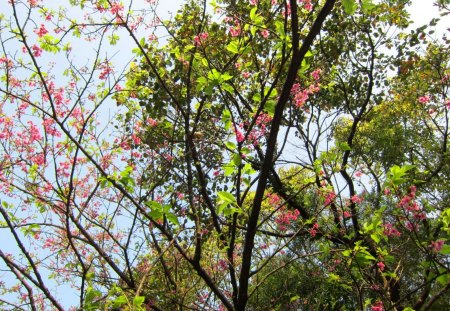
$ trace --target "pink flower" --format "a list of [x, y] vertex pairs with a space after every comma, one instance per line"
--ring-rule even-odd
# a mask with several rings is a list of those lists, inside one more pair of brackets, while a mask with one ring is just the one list
[[329, 205], [333, 202], [336, 197], [336, 194], [333, 192], [329, 192], [325, 197], [324, 205], [325, 207]]
[[242, 75], [245, 79], [248, 79], [250, 77], [250, 73], [248, 72], [243, 72]]
[[356, 204], [360, 204], [362, 202], [362, 198], [357, 195], [353, 195], [355, 196], [351, 197], [351, 201]]
[[319, 224], [318, 223], [314, 223], [313, 227], [310, 230], [309, 228], [309, 232], [311, 236], [311, 237], [315, 237], [317, 233], [317, 229], [319, 228]]
[[245, 137], [241, 131], [239, 129], [235, 128], [236, 139], [238, 143], [242, 143], [245, 139]]
[[279, 211], [279, 213], [276, 218], [275, 221], [277, 225], [279, 230], [284, 231], [286, 230], [288, 225], [290, 225], [292, 221], [297, 221], [299, 214], [300, 216], [300, 212], [296, 209], [292, 211], [290, 210], [286, 211], [284, 207], [282, 207]]
[[261, 31], [261, 35], [265, 38], [268, 38], [269, 34], [270, 34], [268, 30], [266, 29]]
[[384, 271], [385, 267], [385, 264], [382, 262], [378, 262], [377, 265], [380, 270], [380, 271]]
[[348, 218], [352, 216], [353, 215], [349, 212], [348, 211], [344, 211], [343, 213], [343, 217], [346, 218]]
[[136, 136], [138, 135], [132, 134], [131, 138], [133, 142], [135, 145], [139, 145], [141, 142], [141, 141], [140, 137]]
[[206, 32], [203, 32], [198, 35], [194, 37], [194, 45], [199, 45], [206, 40], [209, 36], [210, 35]]
[[384, 310], [383, 306], [383, 302], [382, 301], [378, 301], [372, 306], [371, 307], [371, 311], [382, 311]]
[[444, 240], [440, 239], [441, 240], [433, 241], [431, 243], [431, 247], [432, 251], [437, 253], [441, 251], [444, 244]]
[[231, 27], [230, 29], [230, 33], [232, 37], [236, 37], [240, 35], [241, 30], [239, 26], [235, 26], [237, 27]]
[[359, 178], [360, 177], [362, 176], [362, 172], [360, 171], [356, 171], [355, 174], [355, 176]]
[[42, 23], [39, 28], [33, 31], [39, 36], [37, 37], [41, 37], [48, 33], [48, 31]]
[[124, 7], [120, 2], [112, 2], [110, 10], [111, 14], [116, 15], [118, 15], [123, 11]]
[[430, 97], [427, 95], [423, 96], [422, 96], [418, 98], [418, 101], [423, 104], [425, 104], [429, 102], [430, 101]]
[[447, 109], [450, 109], [450, 99], [448, 99], [447, 101], [446, 99], [445, 105]]
[[256, 0], [249, 0], [249, 3], [252, 5], [257, 5], [258, 1]]
[[31, 46], [31, 48], [33, 56], [38, 57], [40, 57], [41, 56], [43, 51], [39, 46], [35, 45]]
[[321, 73], [321, 69], [319, 69], [321, 68], [317, 69], [311, 73], [311, 77], [312, 76], [314, 80], [318, 81], [320, 78]]
[[311, 11], [312, 9], [312, 7], [311, 0], [301, 0], [299, 1], [304, 3], [304, 7], [307, 11]]
[[394, 228], [392, 224], [386, 223], [388, 224], [384, 224], [384, 229], [383, 233], [387, 236], [397, 236], [397, 237], [401, 236], [401, 233], [395, 228]]
[[109, 77], [107, 76], [113, 72], [113, 71], [111, 67], [110, 67], [108, 63], [102, 63], [100, 67], [101, 67], [102, 70], [99, 75], [99, 79], [104, 80], [105, 80]]
[[33, 7], [37, 6], [38, 0], [29, 0], [28, 2], [31, 7]]
[[149, 117], [148, 119], [147, 117], [147, 122], [150, 127], [154, 127], [158, 125], [158, 121], [154, 119]]

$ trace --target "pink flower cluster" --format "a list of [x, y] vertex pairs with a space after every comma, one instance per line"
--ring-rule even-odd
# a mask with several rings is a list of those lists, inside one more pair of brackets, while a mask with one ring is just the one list
[[291, 90], [291, 94], [293, 97], [294, 104], [296, 108], [302, 108], [306, 102], [309, 98], [309, 96], [314, 94], [318, 92], [320, 89], [319, 81], [320, 79], [321, 70], [317, 69], [311, 73], [311, 75], [315, 82], [306, 88], [302, 88], [300, 84], [301, 83], [295, 83], [292, 88]]
[[382, 311], [384, 310], [383, 303], [382, 301], [378, 301], [373, 305], [371, 307], [371, 311]]
[[229, 29], [229, 31], [232, 37], [237, 37], [240, 35], [241, 31], [241, 26], [239, 20], [232, 17], [226, 17], [224, 20], [224, 22], [229, 24], [231, 25]]
[[309, 234], [310, 232], [311, 237], [315, 237], [317, 233], [319, 226], [319, 224], [318, 223], [314, 223], [314, 226], [313, 224], [312, 228], [309, 229]]
[[440, 239], [441, 240], [433, 241], [431, 243], [431, 250], [436, 253], [440, 252], [441, 251], [444, 244], [444, 240]]
[[355, 195], [351, 197], [351, 202], [356, 203], [354, 204], [358, 204], [362, 203], [363, 200], [362, 197], [358, 196], [359, 195]]
[[[265, 113], [261, 113], [256, 119], [253, 128], [249, 132], [247, 136], [247, 142], [252, 144], [255, 146], [259, 145], [262, 137], [264, 137], [268, 132], [268, 126], [272, 120], [271, 116]], [[244, 124], [242, 123], [237, 126], [236, 125], [234, 130], [236, 137], [237, 142], [240, 143], [244, 142], [246, 140], [243, 131], [250, 124]]]
[[99, 75], [99, 79], [104, 80], [106, 80], [108, 77], [113, 71], [113, 70], [108, 62], [102, 62], [99, 67], [100, 67], [101, 71]]
[[204, 43], [204, 41], [208, 38], [209, 34], [207, 32], [203, 32], [198, 35], [194, 37], [194, 45], [197, 45], [195, 46], [202, 44], [200, 43]]
[[418, 98], [418, 100], [421, 104], [425, 104], [429, 102], [430, 101], [430, 97], [427, 95], [423, 96], [422, 96]]
[[31, 45], [32, 55], [35, 57], [39, 57], [41, 56], [43, 51], [39, 46], [35, 45], [33, 45], [32, 47]]
[[288, 226], [290, 225], [292, 221], [297, 221], [299, 214], [300, 216], [300, 212], [296, 209], [292, 211], [290, 210], [286, 211], [284, 207], [282, 207], [279, 211], [277, 217], [275, 218], [275, 222], [277, 226], [280, 231], [286, 231]]
[[300, 0], [300, 2], [302, 2], [304, 7], [307, 11], [311, 11], [313, 6], [312, 7], [311, 0]]
[[401, 235], [401, 234], [392, 224], [388, 223], [387, 223], [385, 224], [384, 225], [384, 232], [383, 230], [384, 235], [389, 236], [387, 237], [393, 236], [400, 237]]
[[270, 33], [267, 29], [262, 30], [260, 31], [261, 35], [265, 38], [268, 38]]
[[151, 127], [156, 127], [158, 125], [158, 121], [154, 119], [149, 117], [148, 119], [147, 117], [147, 124]]
[[412, 214], [413, 215], [415, 219], [422, 220], [426, 218], [426, 214], [422, 211], [420, 206], [419, 205], [415, 200], [416, 194], [416, 188], [414, 185], [410, 187], [410, 192], [402, 198], [398, 204], [398, 206], [407, 212]]
[[336, 194], [332, 191], [330, 192], [328, 192], [325, 196], [324, 206], [326, 207], [327, 206], [334, 202], [335, 198], [336, 198]]
[[46, 33], [47, 35], [48, 31], [45, 26], [46, 25], [41, 24], [39, 28], [33, 31], [39, 36], [37, 37], [43, 37]]
[[253, 130], [251, 130], [248, 136], [248, 140], [255, 146], [259, 144], [261, 138], [265, 136], [268, 132], [267, 125], [269, 125], [273, 118], [269, 115], [264, 113], [258, 116], [255, 122], [255, 126]]

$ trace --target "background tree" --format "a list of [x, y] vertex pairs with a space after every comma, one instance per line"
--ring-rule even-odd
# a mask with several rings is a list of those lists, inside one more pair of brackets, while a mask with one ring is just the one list
[[[141, 3], [110, 1], [71, 1], [73, 12], [34, 1], [9, 1], [7, 16], [0, 17], [2, 92], [0, 135], [2, 150], [0, 186], [5, 195], [1, 198], [1, 231], [9, 242], [0, 248], [4, 274], [0, 304], [4, 309], [64, 309], [75, 301], [64, 301], [59, 286], [70, 286], [79, 294], [75, 308], [87, 309], [222, 310], [308, 309], [435, 310], [449, 304], [448, 228], [450, 220], [448, 201], [448, 150], [449, 70], [447, 40], [432, 40], [427, 26], [407, 34], [403, 32], [408, 25], [407, 0], [389, 1], [292, 1], [188, 1], [171, 21], [162, 22], [155, 13], [156, 1]], [[120, 62], [120, 51], [126, 47], [135, 53], [131, 62]], [[87, 60], [79, 59], [85, 49], [94, 50]], [[162, 27], [168, 36], [158, 39], [157, 27]], [[445, 14], [448, 1], [438, 2]]]

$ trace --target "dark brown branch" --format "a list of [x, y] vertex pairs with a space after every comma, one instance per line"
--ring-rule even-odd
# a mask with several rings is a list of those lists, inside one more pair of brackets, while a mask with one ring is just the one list
[[290, 0], [291, 8], [291, 17], [292, 39], [293, 54], [284, 85], [277, 104], [275, 110], [268, 141], [264, 160], [260, 172], [259, 179], [244, 241], [244, 248], [242, 254], [242, 266], [239, 281], [240, 288], [236, 308], [238, 310], [244, 310], [248, 300], [248, 289], [250, 274], [252, 255], [257, 226], [263, 198], [270, 172], [273, 167], [273, 156], [276, 146], [279, 130], [283, 116], [284, 109], [289, 99], [290, 93], [303, 59], [313, 42], [316, 35], [320, 32], [323, 23], [333, 8], [336, 1], [332, 0], [326, 1], [309, 31], [300, 48], [299, 47], [299, 32], [298, 25], [297, 4], [296, 0]]

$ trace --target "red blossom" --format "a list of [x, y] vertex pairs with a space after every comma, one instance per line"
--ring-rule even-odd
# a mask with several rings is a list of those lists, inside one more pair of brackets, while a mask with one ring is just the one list
[[362, 198], [360, 196], [356, 195], [355, 195], [351, 197], [351, 201], [356, 204], [360, 204], [362, 202]]
[[388, 224], [384, 224], [384, 229], [383, 233], [387, 236], [389, 237], [392, 236], [397, 236], [397, 237], [401, 236], [401, 234], [392, 224], [386, 223]]
[[304, 6], [304, 7], [307, 11], [311, 11], [312, 9], [312, 7], [311, 0], [300, 0], [300, 2], [303, 2]]
[[31, 45], [32, 55], [35, 57], [39, 57], [41, 56], [43, 51], [39, 46], [35, 45], [33, 45], [32, 47]]
[[431, 249], [432, 251], [437, 253], [441, 251], [445, 241], [442, 239], [438, 239], [440, 240], [432, 241], [431, 244]]
[[37, 37], [43, 37], [46, 33], [47, 35], [48, 31], [45, 26], [46, 25], [41, 24], [39, 28], [33, 31], [39, 36]]
[[336, 195], [332, 190], [331, 192], [327, 193], [325, 197], [324, 205], [325, 207], [329, 205], [333, 202], [334, 202], [335, 197], [336, 199]]
[[285, 207], [282, 207], [279, 211], [277, 216], [275, 219], [275, 223], [276, 223], [279, 230], [284, 231], [285, 231], [292, 221], [296, 221], [297, 220], [300, 213], [297, 209], [293, 210], [285, 210]]
[[427, 95], [423, 96], [422, 96], [418, 98], [418, 101], [423, 104], [425, 104], [429, 102], [430, 101], [430, 97]]
[[270, 33], [269, 32], [267, 29], [265, 29], [260, 32], [261, 34], [264, 38], [268, 38]]
[[371, 307], [371, 311], [382, 311], [384, 310], [383, 303], [382, 301], [378, 301], [373, 305]]

